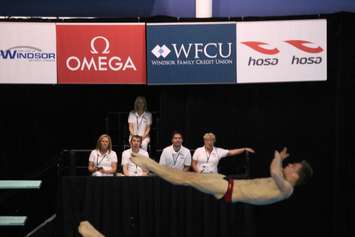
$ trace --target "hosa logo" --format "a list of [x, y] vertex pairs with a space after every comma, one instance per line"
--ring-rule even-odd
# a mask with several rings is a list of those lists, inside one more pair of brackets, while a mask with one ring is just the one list
[[307, 53], [312, 53], [310, 54], [319, 53], [323, 52], [323, 50], [320, 46], [316, 47], [310, 47], [305, 45], [308, 44], [315, 44], [313, 43], [308, 41], [300, 40], [288, 40], [284, 42], [286, 42], [298, 49]]
[[273, 48], [269, 49], [265, 47], [262, 46], [266, 45], [264, 46], [268, 45], [267, 43], [255, 41], [246, 41], [248, 42], [243, 42], [241, 43], [251, 48], [260, 53], [268, 55], [274, 55], [280, 52], [279, 51], [277, 48]]
[[[272, 55], [276, 55], [282, 52], [276, 47], [270, 46], [267, 42], [252, 41], [240, 42], [257, 52], [266, 56], [262, 57], [255, 58], [250, 56], [248, 60], [248, 66], [273, 66], [279, 64], [279, 58], [275, 57], [269, 57]], [[301, 40], [286, 40], [284, 42], [300, 51], [300, 53], [307, 54], [318, 54], [324, 51], [322, 47], [318, 46], [312, 47], [307, 45], [314, 45], [314, 43], [312, 42]], [[290, 64], [293, 65], [303, 65], [318, 64], [322, 63], [322, 57], [318, 56], [310, 56], [298, 57], [293, 54]]]
[[40, 49], [35, 47], [29, 46], [17, 46], [4, 50], [0, 50], [0, 59], [9, 60], [27, 60], [31, 62], [38, 61], [55, 61], [56, 55], [55, 57], [55, 53], [49, 52], [44, 52]]
[[[71, 56], [66, 59], [66, 67], [71, 71], [109, 71], [107, 70], [116, 71], [123, 71], [130, 70], [137, 71], [136, 67], [133, 61], [129, 56], [124, 59], [116, 55], [110, 55], [110, 41], [106, 37], [102, 36], [96, 36], [91, 40], [90, 45], [91, 50], [90, 51], [91, 56], [87, 57], [85, 56], [81, 58], [76, 56]], [[97, 47], [98, 42], [101, 42], [100, 46], [104, 45], [104, 48], [100, 47], [101, 51]]]
[[[153, 60], [151, 61], [153, 65], [191, 65], [204, 64], [202, 65], [211, 64], [233, 64], [232, 53], [232, 42], [221, 43], [223, 42], [211, 42], [209, 43], [199, 43], [177, 44], [174, 43], [167, 46], [166, 44], [162, 45], [163, 46], [157, 45], [151, 50], [151, 52], [157, 60]], [[169, 60], [164, 60], [168, 57]]]

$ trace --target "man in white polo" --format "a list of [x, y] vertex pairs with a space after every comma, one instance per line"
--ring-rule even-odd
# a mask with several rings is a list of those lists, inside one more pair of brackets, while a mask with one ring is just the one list
[[172, 133], [172, 145], [168, 146], [169, 147], [164, 148], [162, 154], [161, 153], [159, 164], [163, 165], [180, 170], [188, 171], [190, 169], [191, 163], [191, 155], [190, 150], [183, 146], [182, 147], [183, 139], [182, 135], [180, 132], [176, 131]]
[[132, 152], [140, 154], [146, 157], [150, 157], [149, 156], [148, 152], [143, 149], [140, 148], [142, 140], [142, 137], [141, 137], [137, 135], [133, 135], [130, 140], [131, 148], [124, 151], [123, 151], [122, 155], [122, 159], [121, 163], [123, 167], [123, 172], [125, 176], [147, 176], [149, 171], [143, 169], [135, 164], [130, 160]]
[[229, 150], [213, 146], [216, 140], [215, 134], [211, 133], [207, 133], [203, 136], [204, 142], [204, 146], [200, 147], [196, 149], [193, 155], [192, 166], [193, 170], [198, 173], [218, 173], [218, 164], [221, 158], [229, 156], [235, 156], [247, 152], [254, 153], [255, 151], [251, 148], [248, 147], [242, 148], [229, 149]]

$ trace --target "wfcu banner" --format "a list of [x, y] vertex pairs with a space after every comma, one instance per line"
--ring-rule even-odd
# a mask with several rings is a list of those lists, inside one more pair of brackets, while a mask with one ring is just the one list
[[56, 29], [57, 35], [58, 73], [58, 84], [146, 84], [145, 27], [145, 23], [106, 23], [102, 24], [98, 23], [89, 23], [75, 24], [72, 23], [68, 24], [58, 24]]
[[148, 84], [152, 85], [175, 84], [231, 84], [236, 82], [236, 23], [227, 23], [155, 23], [147, 24], [147, 60]]
[[326, 20], [296, 20], [294, 21], [280, 21], [258, 22], [243, 22], [237, 23], [237, 83], [243, 83], [285, 82], [306, 81], [323, 81], [327, 79], [327, 41]]
[[56, 42], [55, 23], [24, 23], [2, 22], [0, 25], [1, 38], [0, 36], [0, 83], [4, 83], [15, 84], [19, 83], [24, 84], [57, 84], [56, 63]]

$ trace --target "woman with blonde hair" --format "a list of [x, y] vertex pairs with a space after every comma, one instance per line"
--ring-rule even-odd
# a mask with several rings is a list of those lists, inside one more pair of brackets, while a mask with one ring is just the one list
[[247, 147], [243, 148], [237, 148], [228, 150], [223, 148], [215, 147], [214, 144], [216, 141], [216, 136], [212, 133], [206, 133], [203, 137], [204, 142], [204, 146], [197, 148], [193, 154], [192, 167], [195, 172], [202, 173], [218, 173], [217, 167], [220, 159], [224, 157], [231, 156], [235, 156], [247, 152], [253, 153], [256, 152], [252, 149]]
[[129, 113], [128, 120], [129, 130], [130, 134], [129, 139], [130, 142], [132, 135], [137, 135], [142, 137], [142, 141], [141, 145], [142, 149], [147, 150], [148, 145], [150, 142], [150, 132], [152, 121], [152, 114], [148, 111], [147, 106], [147, 102], [144, 96], [139, 96], [135, 99], [134, 106], [134, 110], [133, 110]]
[[96, 149], [92, 150], [89, 157], [89, 162], [88, 169], [90, 173], [94, 176], [112, 176], [116, 173], [117, 167], [117, 156], [116, 152], [112, 150], [112, 142], [110, 136], [106, 134], [102, 134], [97, 141], [96, 145]]

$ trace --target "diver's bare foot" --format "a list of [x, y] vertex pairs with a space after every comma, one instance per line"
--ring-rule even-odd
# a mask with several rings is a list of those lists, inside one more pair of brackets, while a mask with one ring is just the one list
[[98, 231], [87, 221], [82, 221], [79, 226], [78, 229], [80, 234], [84, 237], [103, 237], [105, 236]]

